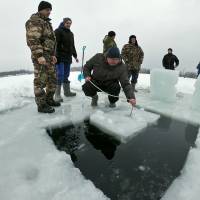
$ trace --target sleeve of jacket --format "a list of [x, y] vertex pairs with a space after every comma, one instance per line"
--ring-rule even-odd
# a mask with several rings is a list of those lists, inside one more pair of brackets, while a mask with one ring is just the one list
[[74, 35], [72, 33], [72, 39], [73, 43], [72, 50], [72, 54], [75, 59], [77, 58], [77, 52], [75, 46]]
[[33, 57], [38, 58], [43, 56], [43, 47], [41, 43], [41, 40], [43, 29], [41, 24], [37, 22], [31, 21], [30, 21], [26, 23], [26, 33], [27, 45], [30, 47]]
[[162, 60], [162, 63], [163, 67], [166, 67], [166, 56], [164, 56]]
[[56, 29], [54, 32], [56, 37], [56, 46], [59, 46], [61, 42], [61, 34], [59, 30], [60, 29]]
[[135, 95], [133, 91], [132, 87], [129, 81], [127, 71], [128, 70], [124, 69], [120, 76], [119, 80], [125, 94], [127, 99], [135, 99]]
[[141, 47], [140, 48], [140, 54], [139, 63], [142, 64], [143, 62], [144, 57], [144, 53]]
[[83, 74], [86, 79], [87, 76], [91, 76], [91, 73], [93, 69], [95, 63], [96, 57], [98, 55], [93, 56], [90, 60], [87, 61], [83, 68]]
[[177, 67], [179, 64], [179, 60], [175, 55], [175, 61]]
[[127, 64], [128, 60], [128, 54], [127, 50], [126, 45], [124, 45], [121, 51], [121, 55], [124, 62]]

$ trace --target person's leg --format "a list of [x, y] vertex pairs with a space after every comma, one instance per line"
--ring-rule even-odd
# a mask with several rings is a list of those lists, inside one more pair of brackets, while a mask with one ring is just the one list
[[63, 83], [64, 94], [67, 98], [68, 97], [76, 96], [76, 93], [71, 92], [70, 87], [70, 81], [68, 80], [70, 73], [70, 64], [66, 63], [65, 62], [64, 69], [64, 85]]
[[[115, 95], [113, 96], [107, 95], [109, 96], [108, 97], [110, 104], [111, 107], [115, 107], [115, 103], [119, 100], [119, 96], [118, 98], [120, 91], [121, 88], [118, 81], [116, 81], [112, 82], [106, 83], [106, 88], [104, 85], [105, 92], [110, 93], [108, 94]], [[117, 97], [113, 97], [115, 96], [116, 96]]]
[[56, 102], [63, 102], [63, 100], [61, 96], [61, 85], [63, 84], [64, 80], [64, 64], [65, 63], [61, 62], [57, 64], [56, 65], [56, 74], [57, 80], [56, 84], [55, 99]]
[[132, 70], [131, 74], [132, 74], [131, 84], [134, 92], [137, 92], [136, 88], [135, 90], [135, 86], [136, 86], [139, 74], [139, 72], [135, 70]]
[[[89, 82], [84, 82], [86, 83], [82, 85], [82, 89], [85, 95], [91, 97], [92, 97], [91, 107], [92, 106], [94, 107], [97, 106], [98, 98], [97, 92], [99, 92], [99, 90], [93, 85]], [[101, 87], [101, 86], [97, 84], [94, 80], [91, 81], [94, 83], [99, 87]]]
[[56, 78], [56, 72], [55, 67], [51, 62], [51, 60], [49, 60], [48, 59], [46, 68], [47, 70], [47, 76], [48, 74], [47, 78], [46, 91], [46, 100], [48, 104], [48, 105], [53, 106], [60, 106], [60, 103], [59, 102], [55, 102], [53, 98], [54, 94], [55, 94], [56, 86], [57, 79]]
[[50, 107], [47, 103], [46, 98], [47, 97], [46, 93], [44, 89], [46, 87], [47, 83], [48, 76], [46, 66], [42, 65], [41, 65], [35, 60], [33, 60], [34, 66], [34, 87], [35, 101], [38, 107], [38, 112], [47, 113], [53, 113], [55, 111], [54, 108]]

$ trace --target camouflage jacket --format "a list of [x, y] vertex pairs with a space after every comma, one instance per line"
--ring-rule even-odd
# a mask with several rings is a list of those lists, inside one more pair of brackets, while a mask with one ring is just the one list
[[117, 47], [116, 42], [109, 36], [107, 34], [103, 40], [103, 53], [106, 53], [107, 52], [109, 48], [113, 47]]
[[32, 58], [35, 59], [36, 59], [43, 56], [51, 56], [55, 55], [56, 40], [54, 32], [49, 18], [45, 18], [38, 13], [32, 15], [25, 25], [26, 27], [26, 34], [27, 44], [30, 48], [32, 53]]
[[140, 46], [136, 46], [132, 44], [125, 44], [122, 49], [122, 50], [121, 54], [124, 61], [126, 65], [127, 65], [129, 70], [135, 70], [139, 71], [142, 63], [143, 61], [144, 55], [143, 51]]

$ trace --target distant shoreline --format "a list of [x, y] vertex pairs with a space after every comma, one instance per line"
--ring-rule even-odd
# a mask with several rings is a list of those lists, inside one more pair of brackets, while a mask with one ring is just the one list
[[[13, 76], [22, 75], [29, 74], [33, 74], [33, 71], [29, 70], [13, 70], [15, 71], [0, 72], [0, 78], [2, 77]], [[179, 75], [180, 77], [191, 78], [197, 78], [197, 73], [193, 72], [186, 72], [180, 71]], [[150, 69], [144, 68], [143, 67], [140, 71], [140, 73], [145, 74], [150, 74]], [[71, 71], [81, 71], [81, 67], [73, 67], [72, 66]]]

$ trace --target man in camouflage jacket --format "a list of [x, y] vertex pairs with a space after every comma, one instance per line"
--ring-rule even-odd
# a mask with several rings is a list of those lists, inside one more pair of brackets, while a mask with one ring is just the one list
[[56, 59], [55, 54], [56, 40], [52, 26], [50, 22], [49, 16], [51, 12], [52, 8], [51, 4], [47, 2], [41, 1], [38, 7], [38, 12], [32, 15], [26, 23], [26, 32], [27, 44], [30, 48], [31, 52], [32, 61], [34, 65], [34, 88], [35, 100], [38, 107], [38, 112], [51, 113], [55, 111], [52, 106], [58, 106], [61, 104], [54, 101], [53, 98], [55, 92], [56, 86], [56, 76], [55, 67]]
[[131, 35], [129, 38], [129, 43], [124, 45], [122, 49], [122, 57], [125, 63], [128, 67], [128, 72], [129, 80], [131, 77], [131, 83], [133, 88], [136, 93], [138, 91], [136, 90], [135, 89], [135, 85], [136, 85], [139, 74], [140, 69], [143, 61], [144, 55], [143, 51], [140, 46], [139, 47], [135, 35]]

